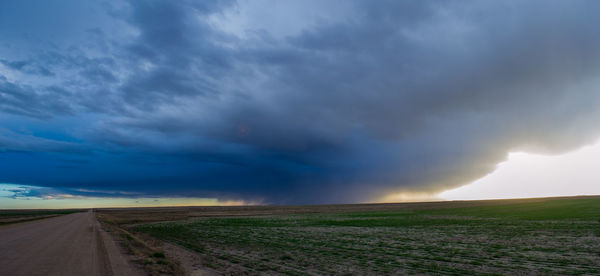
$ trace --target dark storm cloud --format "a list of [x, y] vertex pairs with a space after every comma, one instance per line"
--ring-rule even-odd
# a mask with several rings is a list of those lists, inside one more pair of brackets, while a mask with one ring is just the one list
[[142, 108], [152, 108], [165, 101], [170, 101], [175, 98], [202, 95], [214, 95], [219, 93], [217, 81], [224, 79], [221, 75], [230, 74], [231, 67], [229, 63], [231, 52], [216, 45], [221, 40], [227, 39], [224, 34], [218, 32], [205, 21], [204, 17], [220, 11], [230, 5], [229, 1], [216, 1], [208, 3], [192, 1], [184, 1], [175, 3], [156, 1], [132, 1], [130, 23], [137, 27], [140, 35], [127, 46], [128, 52], [135, 58], [134, 62], [139, 66], [148, 66], [148, 69], [135, 71], [131, 77], [125, 82], [122, 88], [125, 100], [131, 105], [142, 105]]
[[49, 87], [45, 88], [43, 92], [39, 93], [31, 86], [15, 84], [9, 81], [4, 77], [0, 75], [0, 110], [7, 113], [11, 113], [26, 116], [41, 118], [54, 115], [66, 114], [71, 112], [69, 104], [65, 103], [62, 98], [64, 95], [62, 91]]
[[26, 73], [42, 75], [47, 76], [53, 76], [54, 74], [47, 68], [46, 67], [37, 65], [33, 66], [31, 61], [12, 61], [0, 60], [0, 63], [14, 70], [22, 71]]
[[[31, 37], [17, 39], [19, 29], [8, 32], [16, 43], [32, 46], [23, 52], [10, 47], [0, 48], [0, 111], [55, 122], [54, 132], [63, 133], [57, 144], [28, 119], [19, 126], [19, 119], [11, 119], [6, 132], [0, 132], [0, 148], [9, 151], [0, 155], [0, 181], [59, 188], [138, 192], [150, 195], [172, 195], [256, 199], [265, 198], [268, 202], [305, 203], [373, 200], [387, 193], [401, 191], [434, 191], [465, 184], [490, 172], [512, 149], [558, 153], [589, 143], [599, 136], [600, 110], [600, 32], [597, 14], [600, 5], [592, 1], [497, 1], [353, 1], [346, 15], [311, 2], [312, 9], [332, 16], [326, 20], [270, 21], [273, 30], [301, 24], [305, 28], [288, 34], [252, 27], [252, 20], [269, 22], [270, 18], [245, 18], [243, 30], [230, 31], [228, 13], [249, 7], [230, 1], [133, 1], [104, 4], [105, 16], [82, 25], [80, 30], [64, 30], [63, 39], [50, 39], [48, 48], [38, 50]], [[76, 158], [62, 147], [90, 154]], [[27, 174], [29, 163], [38, 167], [36, 175]], [[78, 143], [64, 142], [73, 137]], [[35, 25], [36, 19], [24, 26]]]
[[3, 152], [44, 152], [48, 153], [53, 152], [75, 154], [84, 154], [87, 152], [84, 151], [75, 143], [43, 138], [30, 135], [15, 133], [11, 131], [0, 128], [0, 147]]

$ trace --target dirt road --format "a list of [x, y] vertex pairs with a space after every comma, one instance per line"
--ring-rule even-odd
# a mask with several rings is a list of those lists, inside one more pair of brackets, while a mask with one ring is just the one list
[[128, 264], [126, 260], [107, 233], [102, 230], [92, 211], [77, 213], [36, 221], [0, 227], [0, 275], [9, 275], [13, 276], [22, 275], [135, 275], [139, 273]]

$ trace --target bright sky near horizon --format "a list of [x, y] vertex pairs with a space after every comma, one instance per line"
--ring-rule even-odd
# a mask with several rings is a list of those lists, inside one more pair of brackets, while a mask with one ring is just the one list
[[250, 205], [260, 204], [260, 202], [228, 201], [222, 201], [214, 198], [174, 197], [100, 197], [78, 196], [67, 194], [58, 194], [39, 196], [30, 196], [31, 193], [49, 188], [25, 185], [5, 184], [0, 183], [0, 209], [51, 209], [106, 208], [113, 207], [117, 208], [130, 207], [148, 207], [171, 206], [227, 206]]
[[470, 184], [440, 193], [439, 197], [446, 200], [466, 200], [489, 199], [543, 197], [589, 195], [600, 195], [600, 142], [571, 152], [553, 156], [520, 152], [510, 153], [507, 160], [499, 164], [496, 170], [482, 178]]

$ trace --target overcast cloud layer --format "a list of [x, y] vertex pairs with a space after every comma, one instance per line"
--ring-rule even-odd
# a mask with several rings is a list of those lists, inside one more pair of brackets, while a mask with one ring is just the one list
[[0, 1], [0, 182], [44, 186], [92, 196], [131, 194], [142, 196], [192, 196], [228, 199], [263, 200], [268, 203], [321, 203], [370, 201], [392, 192], [433, 192], [464, 185], [488, 173], [513, 150], [552, 153], [564, 152], [592, 142], [600, 136], [600, 1], [166, 1]]

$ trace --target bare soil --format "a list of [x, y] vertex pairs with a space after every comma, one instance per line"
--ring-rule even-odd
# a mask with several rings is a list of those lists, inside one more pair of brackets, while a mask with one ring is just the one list
[[0, 226], [0, 275], [9, 275], [13, 276], [24, 275], [138, 275], [142, 272], [137, 270], [127, 262], [127, 256], [122, 254], [110, 237], [101, 228], [92, 211], [76, 213], [28, 222], [9, 225]]

